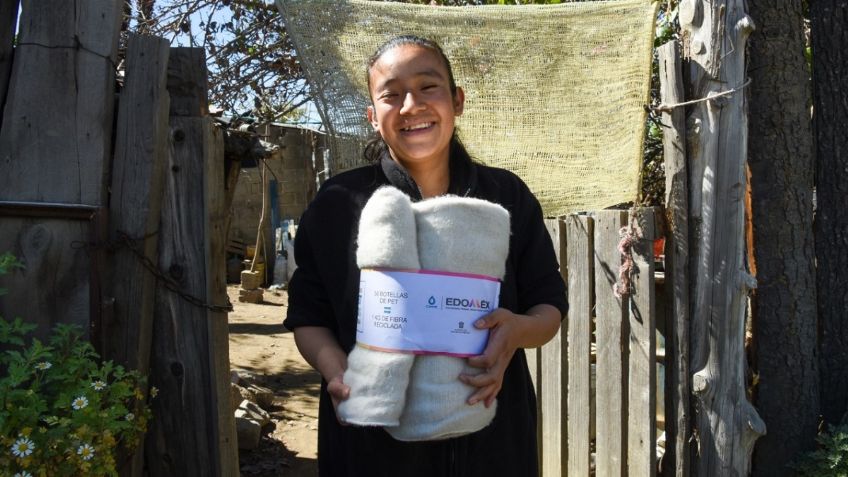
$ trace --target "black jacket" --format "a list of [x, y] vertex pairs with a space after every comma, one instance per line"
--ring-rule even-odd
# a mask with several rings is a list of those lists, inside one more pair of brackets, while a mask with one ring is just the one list
[[[518, 350], [506, 370], [495, 419], [487, 428], [467, 436], [432, 442], [408, 443], [396, 441], [380, 428], [365, 428], [339, 425], [323, 381], [320, 395], [318, 447], [319, 475], [323, 477], [440, 476], [484, 477], [501, 476], [534, 476], [538, 474], [536, 438], [536, 400], [523, 350]], [[328, 179], [302, 216], [295, 240], [295, 256], [298, 267], [290, 282], [288, 313], [284, 325], [291, 330], [299, 326], [323, 326], [331, 329], [346, 353], [354, 347], [359, 274], [356, 264], [356, 233], [361, 210], [373, 192], [381, 186], [391, 184], [417, 200], [421, 198], [415, 183], [402, 167], [389, 159], [383, 159], [382, 164], [365, 166]], [[536, 304], [552, 304], [565, 314], [567, 310], [566, 294], [550, 238], [543, 222], [540, 205], [524, 183], [512, 172], [452, 159], [450, 193], [483, 199], [500, 204], [510, 212], [511, 237], [505, 277], [502, 283], [499, 306], [520, 314]]]

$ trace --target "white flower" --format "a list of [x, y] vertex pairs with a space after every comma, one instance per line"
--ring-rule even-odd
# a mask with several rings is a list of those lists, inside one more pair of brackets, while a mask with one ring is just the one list
[[97, 381], [91, 383], [91, 387], [96, 391], [100, 391], [106, 388], [106, 383], [101, 380]]
[[84, 396], [79, 396], [72, 401], [72, 405], [73, 409], [78, 410], [85, 408], [88, 404], [88, 399]]
[[78, 448], [77, 453], [84, 460], [89, 460], [94, 457], [95, 450], [92, 446], [87, 443], [82, 445]]
[[127, 421], [131, 421], [134, 420], [135, 416], [133, 413], [130, 413], [126, 414], [125, 418]]
[[26, 471], [22, 471], [22, 472], [15, 473], [13, 477], [32, 477], [32, 474]]
[[15, 443], [11, 447], [11, 453], [17, 457], [24, 457], [28, 456], [32, 453], [35, 448], [33, 441], [26, 437], [20, 436]]
[[152, 386], [149, 393], [151, 398], [155, 398], [158, 394], [159, 389], [154, 386]]
[[43, 371], [50, 369], [52, 366], [51, 362], [44, 361], [36, 364], [35, 367], [37, 369]]

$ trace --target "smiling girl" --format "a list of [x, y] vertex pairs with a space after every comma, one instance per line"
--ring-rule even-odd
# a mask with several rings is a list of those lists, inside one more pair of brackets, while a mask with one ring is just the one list
[[[457, 137], [454, 120], [463, 113], [465, 94], [455, 83], [449, 60], [435, 42], [414, 36], [401, 36], [384, 43], [367, 62], [367, 79], [372, 104], [365, 113], [376, 134], [364, 153], [373, 164], [329, 178], [301, 218], [294, 248], [298, 268], [290, 283], [286, 327], [294, 331], [296, 343], [304, 358], [322, 374], [318, 444], [319, 476], [537, 476], [536, 421], [535, 397], [523, 349], [541, 346], [554, 336], [567, 309], [565, 291], [549, 235], [545, 229], [539, 204], [519, 177], [507, 171], [474, 163]], [[344, 426], [336, 418], [337, 403], [348, 398], [351, 390], [343, 381], [349, 351], [355, 346], [359, 273], [356, 263], [356, 230], [362, 208], [376, 189], [387, 184], [396, 187], [417, 201], [446, 194], [477, 198], [500, 204], [510, 212], [510, 240], [505, 277], [502, 283], [498, 309], [477, 321], [475, 327], [490, 329], [489, 341], [483, 354], [468, 359], [469, 364], [482, 370], [480, 374], [456, 377], [477, 390], [467, 400], [469, 405], [499, 403], [492, 424], [469, 435], [436, 441], [404, 442], [395, 440], [381, 428]]]

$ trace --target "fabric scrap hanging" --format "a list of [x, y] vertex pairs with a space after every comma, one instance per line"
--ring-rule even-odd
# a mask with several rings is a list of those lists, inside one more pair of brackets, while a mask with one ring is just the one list
[[370, 102], [365, 81], [365, 62], [381, 43], [398, 34], [413, 34], [437, 40], [451, 60], [458, 85], [466, 91], [465, 112], [458, 122], [460, 136], [474, 158], [482, 163], [508, 169], [521, 176], [541, 202], [546, 216], [558, 216], [573, 212], [595, 210], [635, 200], [639, 192], [642, 149], [651, 74], [652, 48], [657, 1], [647, 0], [574, 1], [555, 5], [485, 6], [453, 7], [359, 0], [276, 0], [307, 76], [330, 139], [332, 174], [363, 164], [361, 151], [372, 127], [365, 121], [365, 109]]

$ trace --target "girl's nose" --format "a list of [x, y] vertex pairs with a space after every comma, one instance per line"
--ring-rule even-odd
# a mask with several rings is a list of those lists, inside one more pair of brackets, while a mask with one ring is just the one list
[[423, 105], [413, 93], [414, 92], [407, 92], [404, 96], [403, 107], [402, 105], [401, 114], [410, 114], [424, 107]]

